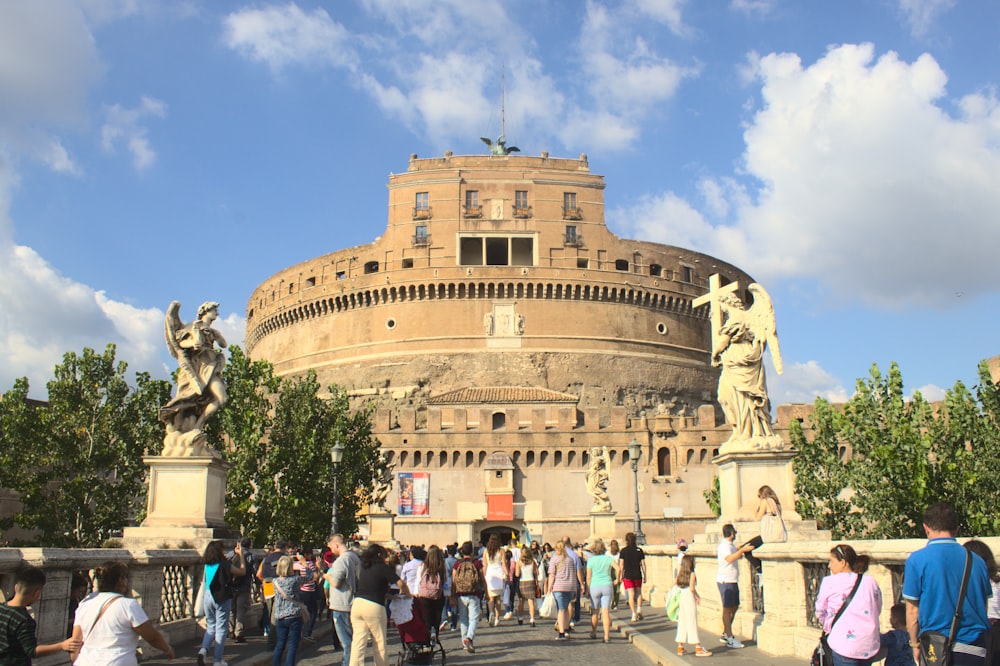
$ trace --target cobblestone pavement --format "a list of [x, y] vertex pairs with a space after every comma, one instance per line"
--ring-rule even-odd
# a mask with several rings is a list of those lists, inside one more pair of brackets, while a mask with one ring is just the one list
[[[581, 663], [609, 663], [614, 662], [615, 666], [650, 666], [651, 660], [633, 647], [621, 633], [613, 632], [611, 644], [604, 644], [599, 630], [597, 640], [589, 639], [589, 617], [587, 625], [577, 627], [570, 640], [557, 642], [552, 620], [541, 621], [533, 628], [526, 622], [519, 626], [515, 620], [503, 621], [496, 628], [481, 624], [477, 630], [474, 655], [462, 650], [459, 630], [442, 632], [441, 641], [446, 651], [448, 665], [481, 664], [492, 666], [520, 666], [532, 664]], [[299, 666], [339, 666], [341, 653], [332, 651], [327, 638], [323, 645], [311, 656], [299, 660]], [[391, 641], [389, 646], [390, 664], [396, 665], [400, 652], [400, 643], [394, 629], [390, 628]], [[434, 664], [439, 665], [441, 661], [436, 657]], [[368, 663], [372, 660], [370, 649]]]

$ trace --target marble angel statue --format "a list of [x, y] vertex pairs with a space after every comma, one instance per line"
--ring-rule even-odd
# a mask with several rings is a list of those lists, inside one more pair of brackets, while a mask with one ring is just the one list
[[174, 300], [168, 308], [165, 320], [165, 336], [169, 352], [178, 362], [177, 393], [159, 412], [159, 419], [166, 424], [163, 456], [215, 454], [207, 449], [202, 429], [207, 420], [220, 409], [228, 398], [222, 372], [225, 362], [225, 355], [218, 347], [224, 348], [228, 345], [221, 333], [211, 326], [218, 317], [219, 303], [208, 301], [199, 306], [197, 320], [185, 326], [179, 315], [180, 303]]
[[608, 490], [610, 463], [607, 447], [599, 448], [595, 447], [591, 449], [590, 463], [586, 477], [587, 489], [593, 499], [592, 512], [610, 512], [612, 508]]
[[721, 296], [718, 302], [722, 317], [721, 326], [714, 332], [712, 365], [722, 367], [718, 388], [718, 398], [727, 419], [733, 428], [730, 443], [745, 442], [751, 448], [781, 448], [781, 443], [772, 430], [769, 398], [767, 392], [763, 362], [765, 350], [770, 349], [776, 371], [781, 374], [782, 364], [773, 308], [769, 295], [761, 285], [754, 283], [747, 288], [753, 296], [753, 305], [748, 309], [739, 297], [731, 293]]

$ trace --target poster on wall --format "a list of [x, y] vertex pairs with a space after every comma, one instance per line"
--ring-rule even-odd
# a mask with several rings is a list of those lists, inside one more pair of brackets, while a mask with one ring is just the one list
[[399, 498], [398, 503], [398, 515], [429, 515], [429, 472], [399, 472], [398, 477]]

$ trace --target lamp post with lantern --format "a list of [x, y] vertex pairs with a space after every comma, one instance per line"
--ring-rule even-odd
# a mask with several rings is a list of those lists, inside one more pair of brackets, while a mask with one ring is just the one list
[[333, 467], [333, 496], [331, 526], [331, 534], [338, 534], [338, 523], [337, 510], [338, 492], [339, 466], [343, 459], [344, 448], [338, 438], [330, 453], [331, 460]]
[[640, 506], [638, 472], [638, 461], [642, 451], [642, 447], [634, 436], [628, 447], [628, 452], [634, 477], [635, 501], [635, 507], [633, 533], [635, 534], [637, 544], [641, 545], [645, 544], [645, 538], [641, 527]]

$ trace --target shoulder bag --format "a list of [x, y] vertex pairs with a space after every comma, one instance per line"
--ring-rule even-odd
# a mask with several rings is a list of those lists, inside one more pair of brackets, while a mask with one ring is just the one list
[[921, 666], [952, 666], [952, 650], [954, 643], [971, 572], [973, 560], [971, 551], [966, 551], [966, 561], [960, 591], [954, 617], [948, 635], [933, 631], [925, 631], [919, 635], [920, 655]]
[[[289, 596], [284, 591], [279, 584], [275, 583], [274, 587], [276, 592], [295, 605], [298, 609], [304, 625], [308, 625], [310, 620], [310, 613], [305, 604]], [[276, 618], [272, 617], [272, 624]], [[274, 604], [274, 608], [277, 608], [277, 604]]]
[[[824, 631], [820, 638], [819, 643], [812, 656], [811, 661], [811, 666], [831, 666], [833, 663], [832, 653], [827, 641], [828, 633]], [[857, 574], [857, 579], [853, 587], [849, 596], [847, 597], [831, 623], [831, 630], [836, 623], [845, 611], [853, 599], [861, 583], [863, 576], [862, 574]]]

